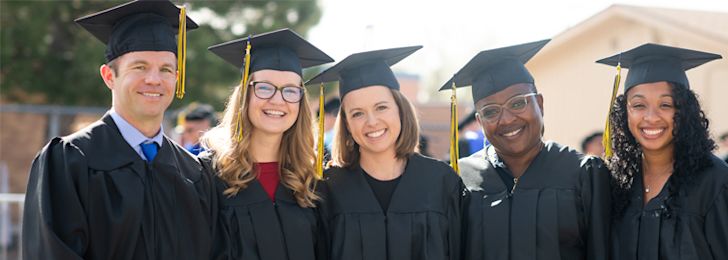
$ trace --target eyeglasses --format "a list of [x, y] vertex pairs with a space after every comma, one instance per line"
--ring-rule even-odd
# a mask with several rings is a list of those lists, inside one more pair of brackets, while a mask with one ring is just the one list
[[300, 102], [304, 95], [304, 90], [302, 87], [294, 85], [288, 85], [281, 87], [276, 86], [271, 83], [262, 81], [254, 81], [249, 84], [253, 87], [253, 89], [255, 96], [261, 99], [270, 99], [274, 96], [277, 91], [280, 91], [282, 96], [283, 100], [289, 103], [296, 103]]
[[489, 123], [493, 123], [497, 122], [502, 114], [503, 109], [506, 109], [510, 112], [514, 114], [519, 114], [525, 111], [528, 104], [529, 97], [541, 95], [537, 93], [527, 93], [529, 94], [520, 95], [512, 97], [503, 104], [490, 104], [483, 107], [478, 110], [478, 115], [483, 119]]

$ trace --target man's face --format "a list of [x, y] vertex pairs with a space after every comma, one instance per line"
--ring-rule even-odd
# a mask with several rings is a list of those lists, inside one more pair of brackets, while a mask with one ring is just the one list
[[205, 132], [211, 128], [210, 120], [206, 120], [186, 120], [184, 126], [182, 134], [182, 141], [183, 145], [193, 145], [199, 143], [199, 139]]
[[112, 90], [113, 104], [114, 109], [128, 121], [133, 124], [140, 124], [151, 121], [157, 121], [161, 122], [164, 112], [171, 103], [173, 98], [177, 77], [175, 53], [166, 51], [141, 51], [126, 53], [115, 60], [115, 71], [106, 65], [102, 66], [101, 73], [106, 85]]
[[[499, 155], [513, 157], [522, 156], [533, 150], [540, 148], [543, 125], [543, 99], [541, 95], [527, 95], [535, 92], [535, 88], [530, 84], [521, 83], [512, 85], [501, 91], [484, 98], [476, 102], [475, 107], [478, 112], [476, 118], [482, 127], [486, 137], [494, 147]], [[500, 110], [500, 114], [495, 115], [488, 109], [495, 105], [501, 105]]]

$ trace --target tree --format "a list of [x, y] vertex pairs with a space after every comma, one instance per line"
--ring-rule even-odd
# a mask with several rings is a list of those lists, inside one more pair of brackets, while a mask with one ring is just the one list
[[[108, 106], [110, 102], [110, 92], [103, 84], [98, 71], [104, 60], [104, 45], [73, 22], [73, 19], [122, 3], [96, 0], [74, 0], [70, 1], [0, 1], [0, 19], [2, 26], [0, 41], [0, 98], [1, 102], [90, 106]], [[222, 109], [223, 101], [240, 79], [240, 71], [206, 50], [208, 46], [252, 34], [288, 27], [303, 35], [319, 21], [321, 12], [315, 0], [289, 1], [213, 1], [191, 0], [187, 4], [190, 15], [200, 24], [200, 28], [188, 33], [186, 97], [183, 101], [174, 101], [173, 106], [178, 107], [193, 101], [213, 104], [217, 109]]]

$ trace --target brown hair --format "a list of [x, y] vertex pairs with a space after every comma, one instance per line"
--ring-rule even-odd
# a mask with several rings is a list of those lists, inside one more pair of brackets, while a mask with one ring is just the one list
[[[249, 106], [245, 106], [239, 97], [243, 89], [239, 84], [230, 97], [225, 110], [222, 122], [203, 136], [201, 140], [213, 153], [213, 165], [220, 179], [224, 180], [230, 186], [223, 193], [228, 196], [233, 196], [242, 189], [246, 188], [257, 176], [253, 168], [254, 161], [250, 152], [252, 124], [247, 115]], [[320, 199], [313, 190], [318, 177], [315, 171], [314, 127], [308, 102], [305, 96], [299, 103], [299, 110], [297, 119], [293, 126], [284, 132], [281, 143], [279, 161], [281, 183], [286, 187], [292, 190], [299, 206], [304, 207], [315, 207], [314, 201]], [[243, 131], [241, 141], [236, 141], [235, 130], [237, 126], [234, 119], [239, 113], [243, 113], [242, 127]], [[247, 104], [251, 97], [252, 88], [249, 88], [244, 97]]]
[[[401, 92], [390, 89], [398, 109], [401, 122], [401, 130], [395, 145], [396, 154], [396, 158], [401, 159], [406, 158], [415, 153], [419, 153], [419, 123], [413, 106]], [[342, 97], [342, 105], [337, 118], [334, 129], [335, 129], [332, 147], [332, 165], [342, 167], [348, 168], [359, 163], [360, 152], [359, 151], [359, 144], [356, 143], [347, 127], [346, 115], [344, 109], [345, 105]]]

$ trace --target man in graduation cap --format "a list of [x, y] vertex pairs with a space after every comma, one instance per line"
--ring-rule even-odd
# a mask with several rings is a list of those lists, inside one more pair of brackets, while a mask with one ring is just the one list
[[[197, 28], [196, 24], [184, 15], [184, 11], [168, 1], [134, 1], [77, 19], [76, 22], [106, 44], [106, 62], [100, 69], [102, 79], [112, 93], [112, 107], [101, 119], [84, 129], [65, 137], [54, 137], [37, 156], [32, 165], [25, 203], [23, 227], [23, 257], [29, 259], [209, 259], [217, 203], [212, 179], [201, 172], [201, 166], [194, 157], [165, 136], [161, 126], [164, 112], [175, 95], [175, 83], [182, 77], [177, 56], [185, 56], [178, 49], [177, 32], [184, 39], [186, 29]], [[178, 98], [183, 90], [178, 88]]]
[[176, 129], [180, 136], [179, 140], [181, 145], [188, 151], [194, 155], [197, 155], [205, 150], [200, 143], [200, 137], [211, 128], [217, 125], [218, 120], [214, 108], [208, 104], [204, 104], [192, 103], [186, 108], [178, 112], [178, 125]]
[[471, 86], [477, 119], [491, 145], [476, 153], [459, 161], [459, 169], [464, 183], [472, 193], [465, 211], [465, 259], [509, 259], [513, 260], [552, 259], [608, 259], [609, 196], [608, 172], [599, 158], [582, 156], [574, 150], [551, 141], [543, 141], [543, 97], [537, 90], [533, 78], [524, 65], [533, 56], [549, 41], [545, 40], [513, 46], [483, 51], [478, 54], [446, 83], [442, 90], [458, 87]]

